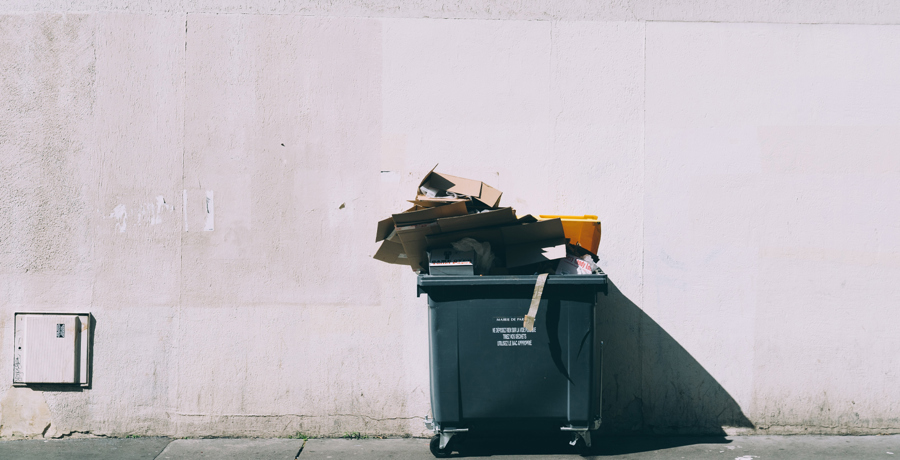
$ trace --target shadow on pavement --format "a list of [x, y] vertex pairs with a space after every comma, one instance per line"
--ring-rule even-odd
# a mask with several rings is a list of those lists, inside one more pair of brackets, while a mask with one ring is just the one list
[[587, 453], [591, 456], [607, 456], [663, 450], [683, 446], [699, 444], [728, 444], [732, 442], [723, 436], [623, 436], [613, 437], [607, 436], [601, 437], [594, 438], [592, 447]]
[[571, 435], [561, 432], [525, 432], [527, 433], [477, 434], [471, 433], [458, 444], [459, 452], [451, 456], [455, 458], [470, 458], [500, 456], [561, 455], [580, 455], [584, 457], [600, 457], [655, 451], [696, 444], [728, 444], [732, 442], [723, 436], [594, 436], [592, 448], [585, 450], [570, 446]]

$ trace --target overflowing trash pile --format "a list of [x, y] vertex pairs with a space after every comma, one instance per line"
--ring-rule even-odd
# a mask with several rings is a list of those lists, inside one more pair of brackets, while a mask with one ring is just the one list
[[376, 241], [382, 243], [373, 258], [384, 262], [410, 266], [416, 273], [436, 275], [531, 275], [537, 273], [560, 274], [583, 274], [602, 273], [597, 265], [596, 252], [600, 237], [600, 224], [595, 216], [517, 216], [513, 207], [499, 207], [502, 192], [482, 182], [432, 171], [421, 180], [411, 208], [378, 222]]

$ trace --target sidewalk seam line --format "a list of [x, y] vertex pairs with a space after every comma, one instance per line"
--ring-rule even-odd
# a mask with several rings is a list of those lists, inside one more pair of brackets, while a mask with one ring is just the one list
[[174, 440], [173, 438], [169, 438], [169, 441], [159, 453], [155, 456], [153, 460], [158, 460], [162, 454]]
[[302, 453], [305, 446], [308, 440], [309, 439], [304, 439], [302, 444], [295, 457], [295, 460], [297, 460]]

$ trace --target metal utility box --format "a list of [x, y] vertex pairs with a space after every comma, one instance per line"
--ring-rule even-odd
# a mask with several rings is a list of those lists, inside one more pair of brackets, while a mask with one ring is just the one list
[[432, 452], [438, 457], [449, 455], [454, 446], [447, 447], [453, 436], [473, 430], [487, 431], [549, 429], [575, 432], [589, 447], [589, 431], [599, 428], [601, 409], [600, 398], [601, 342], [595, 335], [595, 307], [598, 292], [607, 292], [607, 275], [551, 275], [547, 279], [536, 318], [534, 332], [527, 332], [522, 324], [531, 302], [537, 276], [440, 276], [420, 275], [417, 281], [419, 294], [428, 294], [431, 398], [433, 417], [432, 428], [438, 436], [432, 442]]
[[68, 384], [86, 387], [90, 385], [91, 316], [89, 313], [57, 313], [15, 313], [13, 384], [18, 386], [33, 384]]

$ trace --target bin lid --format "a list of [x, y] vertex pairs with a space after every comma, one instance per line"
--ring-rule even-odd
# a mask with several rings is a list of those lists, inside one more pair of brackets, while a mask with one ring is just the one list
[[[461, 287], [480, 286], [513, 285], [535, 285], [538, 275], [501, 275], [479, 276], [439, 275], [418, 275], [417, 284], [420, 288], [457, 286]], [[593, 286], [603, 286], [608, 283], [607, 274], [593, 274], [589, 275], [549, 275], [545, 285]]]

